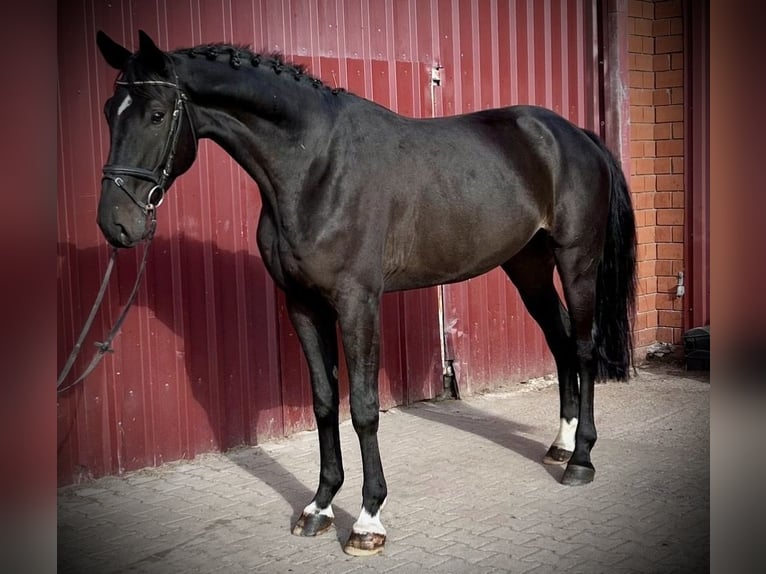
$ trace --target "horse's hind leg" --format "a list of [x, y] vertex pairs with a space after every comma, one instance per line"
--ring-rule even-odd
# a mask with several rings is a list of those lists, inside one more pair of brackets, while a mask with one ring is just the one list
[[560, 426], [558, 434], [542, 460], [547, 464], [565, 464], [570, 458], [574, 450], [575, 442], [575, 432], [578, 424], [579, 398], [575, 349], [570, 336], [569, 317], [555, 289], [553, 281], [554, 257], [548, 241], [547, 232], [540, 231], [525, 247], [522, 251], [502, 266], [509, 277], [517, 288], [528, 311], [540, 326], [556, 362], [559, 384], [560, 406]]
[[594, 386], [597, 370], [597, 360], [593, 334], [598, 266], [600, 250], [596, 247], [597, 234], [583, 235], [590, 238], [592, 242], [557, 248], [555, 252], [556, 264], [561, 278], [570, 319], [578, 367], [580, 400], [577, 429], [575, 435], [575, 447], [562, 479], [562, 484], [573, 485], [587, 484], [592, 481], [595, 475], [595, 469], [591, 462], [591, 451], [597, 439], [597, 435], [594, 418]]
[[299, 294], [287, 294], [287, 305], [289, 316], [301, 342], [309, 366], [313, 396], [313, 406], [317, 425], [320, 450], [320, 477], [317, 492], [310, 504], [305, 508], [292, 530], [293, 534], [305, 536], [315, 536], [329, 529], [334, 519], [331, 502], [344, 481], [339, 434], [339, 402], [337, 372], [338, 357], [337, 338], [335, 328], [336, 316], [332, 308], [320, 299], [305, 293]]

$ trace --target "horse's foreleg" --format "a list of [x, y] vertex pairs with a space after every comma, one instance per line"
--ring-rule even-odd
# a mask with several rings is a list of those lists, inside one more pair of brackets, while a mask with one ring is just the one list
[[381, 462], [377, 437], [379, 417], [378, 377], [379, 355], [379, 316], [380, 294], [368, 289], [354, 288], [347, 289], [338, 305], [339, 319], [348, 367], [350, 387], [350, 405], [353, 426], [358, 436], [363, 467], [363, 497], [360, 515], [344, 548], [345, 553], [357, 556], [377, 554], [383, 550], [387, 533], [381, 522], [380, 515], [386, 500], [387, 488]]
[[317, 492], [310, 504], [306, 506], [292, 530], [293, 534], [305, 536], [315, 536], [329, 529], [334, 519], [331, 502], [344, 481], [339, 434], [339, 402], [337, 372], [338, 354], [334, 311], [323, 301], [304, 295], [287, 295], [288, 313], [302, 345], [309, 366], [313, 396], [313, 406], [317, 425], [320, 450], [320, 477]]

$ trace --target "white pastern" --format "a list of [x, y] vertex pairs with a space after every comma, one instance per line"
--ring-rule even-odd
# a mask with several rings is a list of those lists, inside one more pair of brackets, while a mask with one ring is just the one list
[[570, 422], [567, 422], [565, 418], [561, 418], [560, 425], [560, 429], [552, 445], [571, 452], [574, 451], [575, 443], [575, 435], [578, 423], [578, 418], [572, 418]]
[[358, 519], [354, 524], [352, 528], [353, 532], [362, 534], [363, 533], [373, 533], [386, 535], [386, 531], [381, 522], [380, 517], [381, 512], [385, 505], [386, 501], [385, 499], [378, 511], [374, 516], [369, 514], [363, 506]]
[[304, 508], [303, 513], [307, 515], [323, 515], [334, 519], [334, 515], [331, 504], [324, 508], [319, 508], [313, 500], [311, 503]]
[[122, 102], [119, 107], [117, 111], [118, 116], [122, 114], [132, 103], [132, 99], [130, 95], [128, 94]]

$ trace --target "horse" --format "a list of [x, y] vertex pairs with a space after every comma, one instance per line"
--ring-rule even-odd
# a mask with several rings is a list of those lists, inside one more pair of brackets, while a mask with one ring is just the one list
[[[130, 248], [152, 236], [157, 211], [172, 183], [192, 166], [201, 137], [215, 141], [256, 181], [262, 200], [256, 240], [267, 271], [285, 295], [289, 314], [309, 367], [320, 454], [320, 474], [316, 493], [291, 529], [295, 535], [316, 536], [333, 525], [332, 500], [345, 481], [339, 439], [338, 324], [347, 362], [351, 419], [359, 442], [363, 468], [362, 507], [343, 551], [356, 556], [377, 554], [384, 549], [387, 534], [380, 517], [388, 495], [378, 444], [379, 310], [383, 293], [458, 282], [502, 266], [542, 331], [556, 363], [560, 400], [559, 431], [542, 462], [566, 466], [561, 483], [575, 486], [592, 482], [596, 473], [590, 455], [597, 438], [594, 420], [594, 382], [606, 379], [627, 380], [633, 364], [631, 326], [635, 310], [636, 234], [631, 198], [621, 166], [599, 137], [546, 108], [520, 105], [441, 118], [411, 119], [342, 89], [332, 88], [278, 54], [261, 54], [235, 44], [207, 44], [165, 52], [142, 30], [135, 54], [99, 30], [96, 42], [106, 63], [120, 72], [104, 109], [110, 132], [110, 150], [103, 172], [97, 222], [106, 240], [115, 248]], [[564, 303], [555, 288], [554, 269], [559, 273]]]

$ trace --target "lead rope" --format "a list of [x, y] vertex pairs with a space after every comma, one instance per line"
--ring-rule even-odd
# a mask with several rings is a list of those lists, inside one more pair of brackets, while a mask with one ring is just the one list
[[97, 351], [82, 374], [70, 384], [62, 386], [80, 351], [84, 340], [91, 327], [98, 309], [103, 301], [107, 285], [113, 269], [118, 248], [112, 248], [112, 252], [96, 299], [80, 335], [68, 359], [57, 380], [57, 394], [62, 394], [82, 382], [96, 367], [108, 352], [114, 352], [110, 344], [118, 333], [137, 295], [140, 282], [145, 270], [148, 252], [156, 227], [156, 217], [151, 217], [150, 229], [145, 242], [143, 255], [133, 287], [128, 299], [125, 304], [121, 313], [103, 342], [96, 342]]

